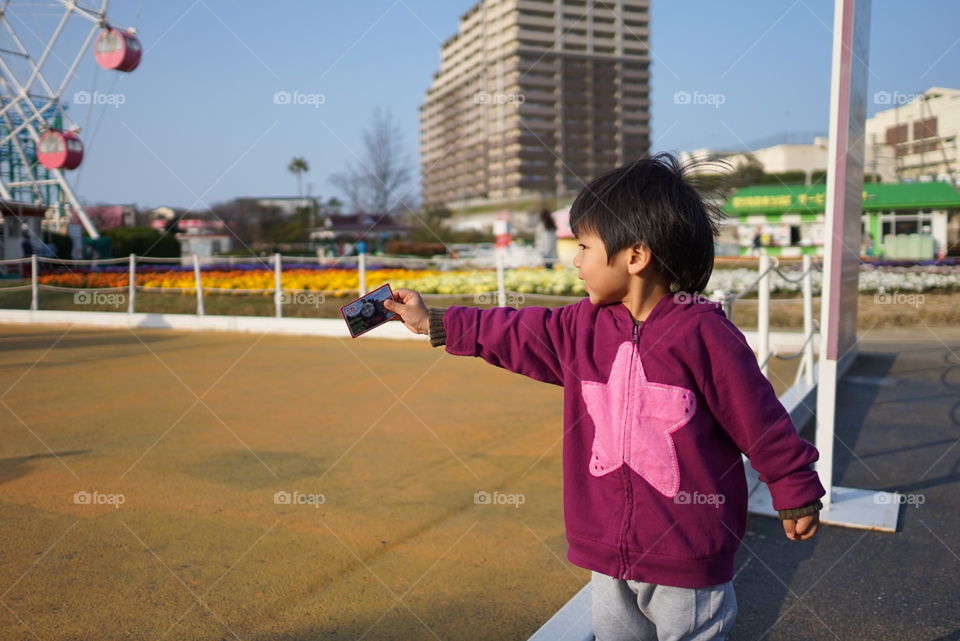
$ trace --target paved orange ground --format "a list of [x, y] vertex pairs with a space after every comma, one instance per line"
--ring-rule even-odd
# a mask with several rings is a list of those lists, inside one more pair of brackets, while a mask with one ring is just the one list
[[[561, 389], [517, 376], [476, 359], [453, 357], [424, 343], [367, 338], [341, 339], [56, 327], [0, 326], [0, 578], [0, 639], [525, 639], [585, 583], [589, 573], [566, 562], [561, 509]], [[522, 495], [523, 505], [475, 505], [474, 494], [481, 491]], [[276, 503], [276, 492], [322, 495], [323, 505]], [[74, 502], [77, 491], [94, 496], [90, 504]]]

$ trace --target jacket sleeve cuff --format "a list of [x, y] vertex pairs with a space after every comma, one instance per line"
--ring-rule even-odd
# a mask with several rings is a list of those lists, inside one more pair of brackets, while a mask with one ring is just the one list
[[794, 520], [799, 519], [800, 517], [814, 514], [820, 511], [823, 506], [821, 500], [817, 499], [816, 501], [797, 508], [779, 510], [778, 513], [781, 520], [789, 519]]
[[446, 332], [443, 323], [443, 318], [446, 308], [436, 308], [428, 307], [429, 321], [429, 333], [431, 346], [435, 347], [444, 345], [446, 341]]

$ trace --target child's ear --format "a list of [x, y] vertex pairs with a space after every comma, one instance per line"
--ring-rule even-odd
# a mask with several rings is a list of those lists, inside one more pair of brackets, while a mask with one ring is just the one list
[[648, 247], [641, 243], [636, 243], [630, 250], [630, 254], [628, 258], [628, 268], [631, 274], [638, 275], [653, 263], [653, 257], [652, 253]]

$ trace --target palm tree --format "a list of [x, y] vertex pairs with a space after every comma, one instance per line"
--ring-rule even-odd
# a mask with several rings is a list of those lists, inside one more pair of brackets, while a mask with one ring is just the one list
[[302, 197], [302, 174], [303, 174], [309, 171], [309, 166], [306, 160], [302, 157], [294, 157], [288, 165], [287, 169], [296, 176], [298, 187], [298, 197]]

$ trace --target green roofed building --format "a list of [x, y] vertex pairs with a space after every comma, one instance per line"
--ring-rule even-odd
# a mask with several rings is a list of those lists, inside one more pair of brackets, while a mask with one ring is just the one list
[[[930, 259], [947, 255], [960, 255], [960, 192], [947, 182], [913, 182], [909, 183], [865, 183], [863, 191], [863, 205], [861, 254], [896, 259]], [[826, 187], [823, 183], [810, 186], [800, 185], [754, 186], [738, 189], [723, 207], [729, 217], [728, 224], [736, 228], [736, 242], [740, 255], [763, 253], [782, 256], [821, 255], [823, 249]]]

